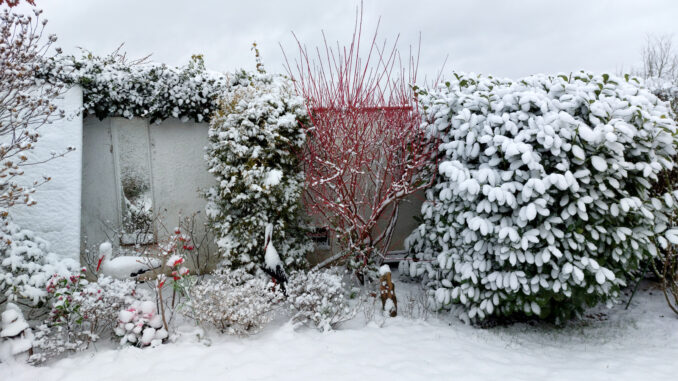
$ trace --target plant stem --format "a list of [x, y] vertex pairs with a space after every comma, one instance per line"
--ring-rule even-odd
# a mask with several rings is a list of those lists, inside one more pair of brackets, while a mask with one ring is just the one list
[[650, 260], [646, 262], [638, 277], [636, 284], [628, 301], [624, 309], [628, 309], [633, 298], [639, 286], [641, 280], [649, 265], [649, 264], [652, 260], [651, 258]]
[[163, 299], [162, 296], [162, 287], [159, 287], [158, 290], [159, 301], [161, 314], [164, 327], [167, 332], [169, 332], [168, 327], [165, 316], [164, 305]]

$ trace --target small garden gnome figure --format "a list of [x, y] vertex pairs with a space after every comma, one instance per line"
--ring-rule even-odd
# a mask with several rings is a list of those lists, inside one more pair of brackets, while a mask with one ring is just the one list
[[382, 308], [385, 314], [387, 314], [391, 317], [397, 317], [397, 301], [395, 293], [394, 284], [392, 283], [390, 267], [385, 263], [379, 270], [380, 278], [380, 296], [382, 303]]
[[34, 336], [19, 307], [12, 303], [8, 303], [5, 310], [1, 315], [0, 326], [0, 359], [5, 360], [12, 358], [27, 360], [32, 355], [33, 347], [33, 342]]

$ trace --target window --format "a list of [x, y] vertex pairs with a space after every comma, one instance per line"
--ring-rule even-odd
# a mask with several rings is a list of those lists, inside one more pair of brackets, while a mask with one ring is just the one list
[[329, 229], [326, 227], [322, 227], [318, 228], [313, 228], [310, 234], [311, 238], [315, 245], [319, 249], [330, 249], [330, 242]]

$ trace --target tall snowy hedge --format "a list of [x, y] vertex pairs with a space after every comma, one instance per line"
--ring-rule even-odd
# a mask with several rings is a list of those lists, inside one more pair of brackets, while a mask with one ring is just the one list
[[231, 268], [242, 267], [251, 272], [263, 263], [265, 225], [269, 222], [274, 224], [273, 243], [289, 269], [305, 267], [306, 263], [305, 254], [313, 249], [300, 217], [300, 201], [304, 178], [296, 152], [304, 145], [305, 135], [299, 124], [306, 116], [302, 99], [294, 94], [289, 80], [282, 76], [240, 71], [232, 77], [217, 113], [212, 119], [209, 134], [209, 143], [206, 156], [210, 172], [216, 176], [218, 185], [209, 191], [207, 211], [217, 234], [217, 243], [222, 255], [222, 265]]
[[674, 165], [676, 125], [666, 104], [636, 83], [635, 79], [581, 73], [570, 76], [532, 76], [515, 82], [490, 77], [458, 75], [444, 86], [420, 95], [420, 100], [431, 120], [428, 128], [441, 136], [439, 174], [422, 207], [423, 222], [406, 241], [417, 262], [402, 262], [401, 271], [423, 276], [430, 289], [430, 301], [439, 309], [461, 304], [460, 318], [478, 321], [491, 317], [537, 316], [558, 321], [577, 315], [587, 306], [617, 298], [631, 271], [638, 268], [639, 262], [656, 255], [656, 245], [666, 245], [670, 234], [667, 230], [667, 217], [676, 202], [672, 194], [654, 195], [653, 185], [661, 171], [670, 170]]

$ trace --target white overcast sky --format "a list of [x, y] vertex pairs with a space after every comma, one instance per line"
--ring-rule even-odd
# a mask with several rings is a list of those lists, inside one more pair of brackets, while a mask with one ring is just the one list
[[[678, 0], [606, 1], [601, 0], [535, 1], [488, 1], [364, 0], [366, 30], [372, 31], [377, 19], [381, 17], [380, 37], [392, 40], [399, 32], [403, 50], [416, 43], [421, 32], [420, 76], [434, 77], [447, 56], [446, 73], [456, 70], [490, 74], [515, 78], [539, 72], [570, 72], [582, 69], [617, 72], [638, 63], [641, 50], [647, 35], [673, 35], [678, 45]], [[204, 54], [208, 69], [230, 71], [237, 68], [254, 68], [254, 59], [250, 47], [253, 40], [259, 44], [267, 71], [283, 72], [280, 43], [293, 55], [296, 51], [292, 30], [307, 46], [316, 46], [320, 42], [321, 30], [325, 30], [329, 40], [347, 42], [350, 38], [358, 0], [287, 0], [271, 1], [249, 0], [234, 1], [182, 0], [36, 0], [49, 20], [48, 31], [59, 36], [58, 45], [68, 52], [76, 52], [75, 47], [83, 47], [98, 54], [106, 54], [123, 42], [130, 58], [152, 53], [152, 60], [173, 65], [183, 64], [195, 53]]]

